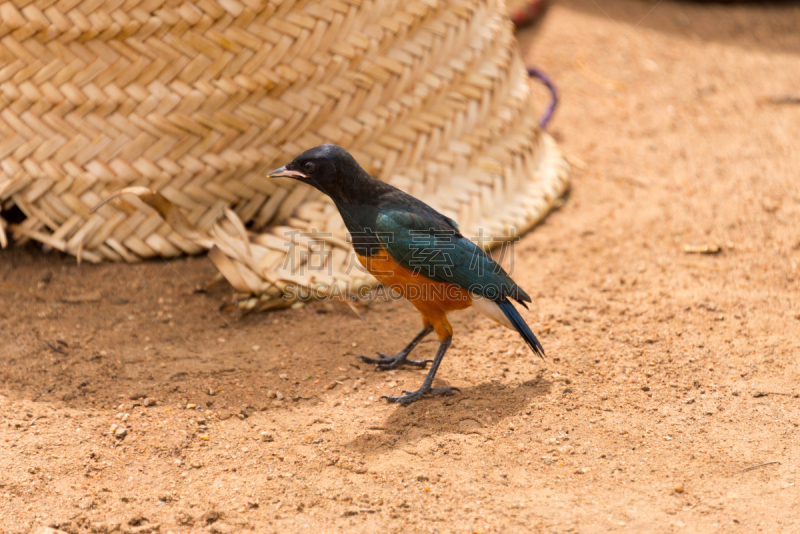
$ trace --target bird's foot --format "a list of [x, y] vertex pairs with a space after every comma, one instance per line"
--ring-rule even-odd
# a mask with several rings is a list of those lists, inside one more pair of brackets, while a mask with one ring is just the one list
[[406, 395], [398, 396], [382, 396], [381, 398], [385, 399], [390, 403], [398, 403], [402, 405], [408, 405], [422, 398], [425, 394], [438, 395], [447, 395], [456, 392], [462, 392], [458, 387], [447, 387], [445, 388], [429, 388], [426, 390], [423, 388], [414, 392], [405, 390], [401, 391]]
[[381, 358], [370, 358], [363, 356], [357, 357], [362, 361], [369, 364], [376, 364], [380, 370], [389, 370], [396, 369], [402, 365], [407, 365], [420, 368], [424, 368], [433, 360], [411, 360], [407, 359], [407, 355], [402, 353], [402, 352], [393, 358], [382, 353], [377, 353]]

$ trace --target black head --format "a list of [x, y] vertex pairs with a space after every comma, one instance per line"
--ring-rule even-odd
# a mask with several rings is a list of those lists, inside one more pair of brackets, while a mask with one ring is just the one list
[[344, 149], [334, 144], [325, 144], [308, 150], [299, 155], [286, 165], [270, 173], [269, 176], [276, 177], [289, 177], [308, 184], [333, 197], [345, 196], [350, 191], [358, 186], [361, 180], [368, 176], [355, 159]]

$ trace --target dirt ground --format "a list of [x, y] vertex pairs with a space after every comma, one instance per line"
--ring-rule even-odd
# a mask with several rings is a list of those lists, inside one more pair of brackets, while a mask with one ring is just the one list
[[[43, 253], [34, 245], [0, 251], [0, 532], [25, 533], [47, 524], [69, 532], [513, 532], [799, 532], [800, 344], [800, 105], [783, 97], [800, 98], [800, 6], [567, 0], [553, 4], [542, 23], [519, 34], [526, 58], [554, 78], [563, 98], [551, 129], [574, 164], [573, 189], [564, 206], [516, 245], [514, 277], [535, 299], [525, 316], [547, 351], [547, 360], [535, 359], [519, 337], [470, 311], [454, 317], [456, 337], [436, 380], [463, 390], [452, 397], [425, 399], [407, 408], [385, 404], [379, 396], [418, 387], [426, 371], [405, 369], [384, 374], [356, 361], [356, 355], [398, 351], [420, 328], [419, 314], [406, 302], [376, 303], [361, 321], [344, 306], [325, 303], [241, 318], [218, 309], [232, 294], [223, 282], [204, 294], [192, 292], [212, 278], [216, 269], [203, 257], [129, 265], [76, 265], [74, 258]], [[721, 247], [717, 255], [689, 254], [684, 247]], [[437, 344], [431, 339], [416, 350], [430, 358]]]

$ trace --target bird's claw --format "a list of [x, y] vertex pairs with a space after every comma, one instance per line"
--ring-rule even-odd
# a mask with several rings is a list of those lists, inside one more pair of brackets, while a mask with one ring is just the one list
[[446, 395], [455, 392], [462, 392], [458, 387], [447, 387], [445, 388], [429, 388], [426, 390], [421, 389], [415, 392], [404, 390], [401, 391], [406, 395], [398, 396], [382, 396], [381, 398], [386, 400], [390, 403], [398, 403], [402, 405], [408, 405], [422, 398], [425, 394], [438, 395]]
[[433, 360], [412, 360], [406, 359], [406, 355], [401, 353], [394, 357], [388, 356], [382, 353], [377, 353], [381, 358], [370, 358], [363, 356], [357, 357], [362, 361], [369, 364], [376, 364], [379, 370], [391, 370], [396, 369], [402, 365], [407, 365], [420, 368], [424, 368]]

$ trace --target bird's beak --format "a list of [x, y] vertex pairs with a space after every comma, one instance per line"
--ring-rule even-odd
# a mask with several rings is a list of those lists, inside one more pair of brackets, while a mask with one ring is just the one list
[[297, 179], [305, 179], [309, 177], [301, 172], [287, 169], [285, 166], [272, 171], [268, 176], [271, 177], [285, 177]]

